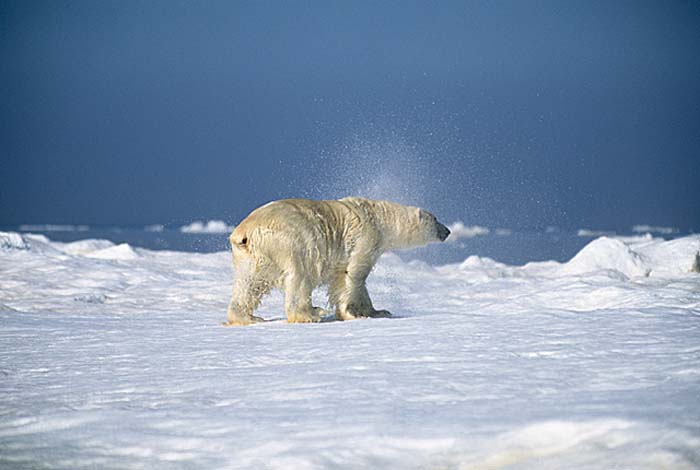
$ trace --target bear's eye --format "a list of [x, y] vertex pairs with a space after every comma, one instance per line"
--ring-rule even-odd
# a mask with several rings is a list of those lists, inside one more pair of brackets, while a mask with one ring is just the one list
[[246, 245], [248, 240], [247, 237], [245, 237], [241, 240], [240, 245]]

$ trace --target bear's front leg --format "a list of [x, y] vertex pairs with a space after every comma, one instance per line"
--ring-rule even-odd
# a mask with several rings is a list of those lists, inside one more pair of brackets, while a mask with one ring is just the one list
[[305, 323], [320, 322], [323, 310], [312, 306], [311, 296], [313, 288], [308, 281], [302, 276], [296, 273], [290, 273], [285, 280], [285, 312], [289, 323]]
[[340, 303], [336, 308], [336, 319], [343, 321], [351, 320], [359, 318], [389, 318], [393, 316], [388, 310], [376, 310], [373, 306], [365, 285], [363, 282], [362, 284], [353, 288], [348, 290], [348, 301], [344, 303]]
[[339, 272], [337, 277], [331, 284], [331, 290], [330, 294], [331, 300], [336, 306], [336, 319], [342, 321], [351, 320], [359, 318], [382, 318], [391, 317], [391, 313], [385, 310], [375, 310], [368, 293], [365, 283], [373, 264], [355, 263], [351, 262], [344, 272]]

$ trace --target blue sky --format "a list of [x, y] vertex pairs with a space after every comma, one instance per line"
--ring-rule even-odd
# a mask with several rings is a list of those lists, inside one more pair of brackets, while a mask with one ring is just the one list
[[198, 219], [222, 218], [233, 224], [258, 205], [282, 197], [332, 198], [354, 193], [427, 206], [443, 220], [514, 228], [563, 227], [624, 228], [640, 222], [700, 230], [700, 5], [696, 2], [348, 2], [173, 2], [36, 1], [0, 3], [1, 99], [0, 224], [49, 223], [138, 225], [156, 223], [176, 224]]

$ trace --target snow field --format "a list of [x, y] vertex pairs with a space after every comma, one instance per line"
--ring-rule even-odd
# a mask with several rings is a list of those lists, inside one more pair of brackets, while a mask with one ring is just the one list
[[[371, 468], [670, 468], [691, 469], [700, 467], [700, 275], [692, 271], [700, 248], [700, 235], [665, 241], [649, 237], [595, 239], [568, 263], [544, 262], [512, 267], [476, 255], [459, 264], [434, 267], [420, 262], [405, 263], [392, 253], [383, 257], [367, 283], [377, 307], [391, 310], [396, 318], [299, 325], [276, 321], [243, 328], [223, 328], [232, 275], [230, 255], [151, 251], [99, 240], [58, 243], [33, 234], [0, 233], [0, 468], [260, 468], [264, 469]], [[259, 313], [267, 319], [283, 319], [282, 294], [274, 293], [265, 299]], [[315, 305], [324, 306], [323, 292], [315, 293]]]

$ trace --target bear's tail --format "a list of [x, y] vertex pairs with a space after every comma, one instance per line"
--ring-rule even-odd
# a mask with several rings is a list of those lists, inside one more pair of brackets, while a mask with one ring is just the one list
[[230, 236], [229, 239], [232, 248], [237, 248], [247, 250], [249, 243], [249, 238], [245, 232], [240, 233], [235, 229]]

